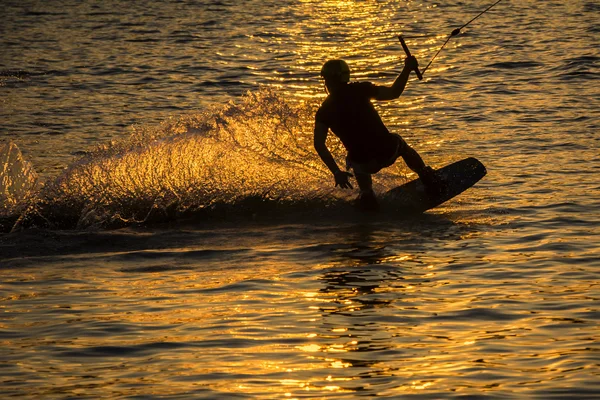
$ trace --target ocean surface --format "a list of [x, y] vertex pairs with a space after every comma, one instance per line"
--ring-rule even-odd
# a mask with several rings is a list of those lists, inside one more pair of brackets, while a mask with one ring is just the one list
[[[375, 215], [357, 213], [350, 205], [357, 192], [333, 188], [333, 179], [312, 148], [313, 113], [326, 95], [318, 72], [326, 59], [343, 58], [350, 64], [353, 79], [389, 86], [403, 67], [404, 54], [396, 36], [402, 32], [423, 69], [451, 33], [489, 6], [493, 1], [202, 0], [125, 2], [3, 0], [0, 15], [0, 144], [6, 157], [0, 159], [0, 398], [80, 399], [596, 399], [600, 397], [600, 7], [596, 0], [552, 1], [502, 1], [452, 38], [419, 82], [414, 76], [399, 100], [375, 104], [390, 130], [400, 134], [436, 168], [466, 157], [476, 157], [487, 167], [488, 175], [464, 194], [419, 216], [389, 210]], [[380, 193], [415, 177], [401, 161], [376, 176], [375, 187]], [[345, 153], [333, 137], [328, 144], [341, 164]]]

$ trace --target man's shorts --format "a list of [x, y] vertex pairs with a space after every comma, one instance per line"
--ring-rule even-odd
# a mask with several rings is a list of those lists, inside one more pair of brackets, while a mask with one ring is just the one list
[[361, 162], [361, 163], [353, 161], [349, 156], [346, 159], [346, 168], [353, 170], [355, 174], [374, 174], [378, 172], [382, 169], [391, 166], [397, 159], [399, 157], [403, 155], [408, 146], [399, 134], [392, 134], [396, 139], [396, 148], [393, 154], [390, 158], [381, 160], [379, 159], [373, 159], [366, 162]]

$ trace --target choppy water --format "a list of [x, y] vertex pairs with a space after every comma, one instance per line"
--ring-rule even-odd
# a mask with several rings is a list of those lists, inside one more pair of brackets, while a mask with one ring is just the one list
[[[477, 186], [435, 211], [415, 216], [384, 214], [370, 218], [351, 212], [345, 201], [353, 195], [337, 191], [311, 148], [311, 112], [324, 95], [317, 73], [324, 59], [347, 58], [355, 77], [387, 85], [399, 70], [403, 55], [395, 34], [435, 36], [407, 41], [413, 52], [425, 65], [450, 33], [490, 4], [485, 2], [305, 1], [144, 2], [4, 2], [0, 26], [0, 108], [2, 140], [15, 142], [46, 185], [40, 219], [25, 198], [4, 198], [3, 209], [26, 213], [25, 229], [0, 236], [0, 392], [3, 397], [54, 398], [532, 398], [597, 398], [600, 394], [599, 315], [600, 160], [598, 132], [600, 116], [598, 3], [593, 1], [501, 2], [452, 41], [427, 72], [425, 82], [412, 81], [399, 101], [378, 105], [385, 121], [436, 166], [471, 155], [485, 163], [489, 173]], [[402, 182], [406, 169], [399, 164], [378, 178], [379, 191]], [[130, 225], [143, 220], [154, 224]]]

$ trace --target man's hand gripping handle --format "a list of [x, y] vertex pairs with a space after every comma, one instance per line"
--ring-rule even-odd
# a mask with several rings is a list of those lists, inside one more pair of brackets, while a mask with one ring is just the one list
[[[399, 35], [398, 38], [404, 50], [404, 51], [408, 57], [411, 57], [411, 55], [410, 51], [407, 46], [402, 35]], [[419, 80], [421, 80], [424, 78], [423, 77], [418, 67], [415, 70], [415, 72]]]

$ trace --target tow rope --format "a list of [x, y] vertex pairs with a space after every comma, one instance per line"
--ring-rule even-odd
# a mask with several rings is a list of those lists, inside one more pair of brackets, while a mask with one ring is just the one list
[[[498, 0], [483, 11], [473, 18], [470, 21], [455, 29], [451, 32], [444, 43], [424, 69], [421, 72], [417, 67], [416, 73], [419, 80], [422, 80], [422, 76], [427, 70], [440, 53], [445, 47], [447, 45], [451, 38], [460, 34], [461, 30], [470, 24], [497, 5], [502, 0]], [[405, 36], [399, 34], [398, 38], [407, 56], [411, 55], [409, 50], [404, 40], [406, 38], [417, 38], [430, 37], [431, 35]]]

